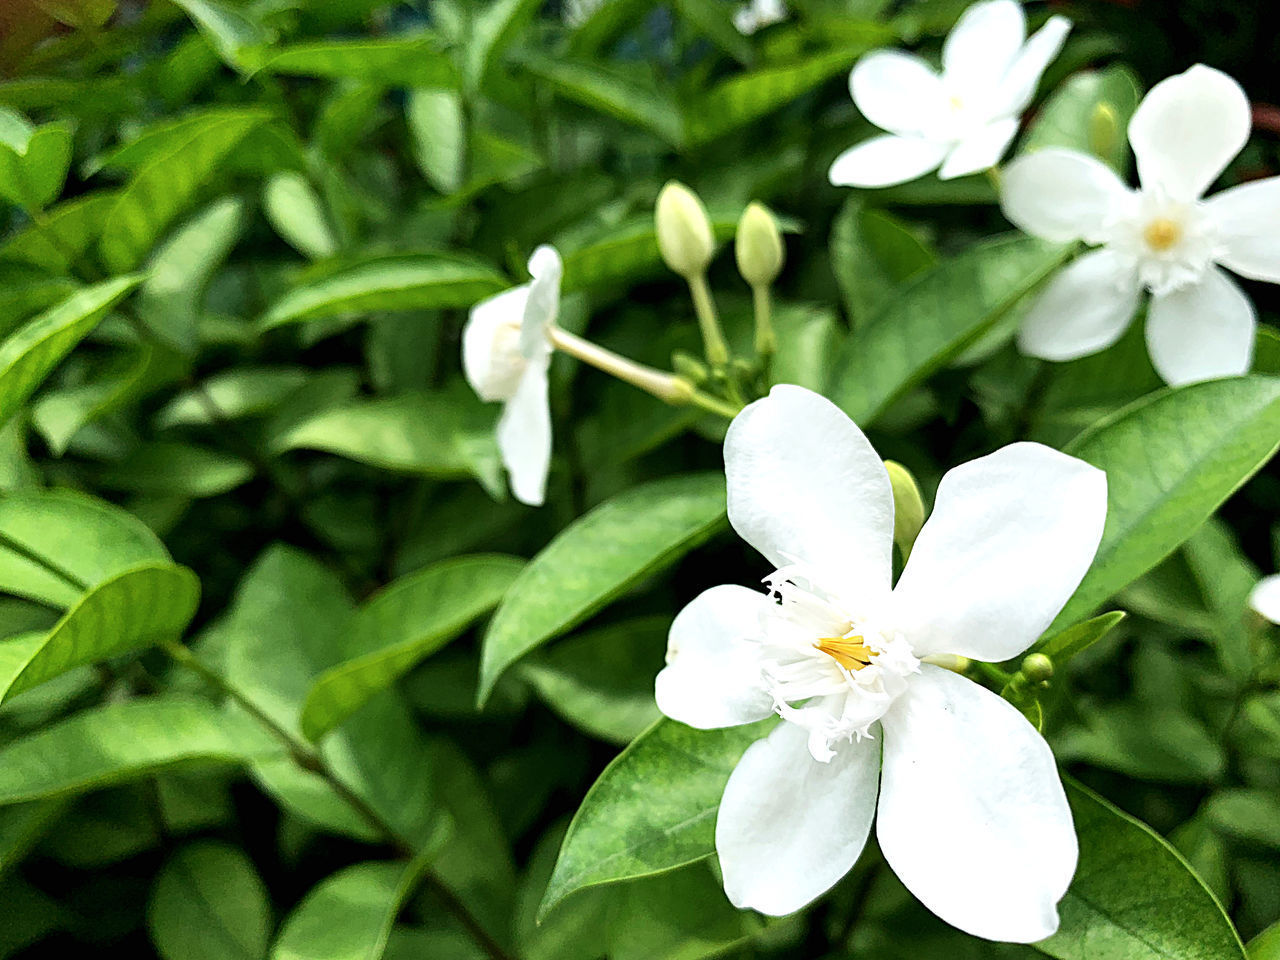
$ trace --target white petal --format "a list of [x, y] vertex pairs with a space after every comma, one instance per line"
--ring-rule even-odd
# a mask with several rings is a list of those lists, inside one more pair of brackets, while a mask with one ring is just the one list
[[839, 155], [830, 167], [829, 180], [833, 185], [872, 188], [888, 186], [911, 181], [935, 169], [940, 165], [949, 149], [948, 144], [917, 137], [902, 137], [894, 135], [884, 135], [867, 140]]
[[1071, 28], [1071, 23], [1067, 18], [1056, 15], [1049, 18], [1043, 27], [1033, 35], [1022, 48], [1001, 84], [1002, 109], [1012, 115], [1020, 114], [1031, 101], [1044, 71], [1059, 53]]
[[1248, 601], [1251, 608], [1262, 616], [1274, 623], [1280, 623], [1280, 575], [1272, 575], [1262, 579], [1251, 592]]
[[894, 512], [891, 486], [885, 466], [860, 429], [831, 401], [801, 386], [775, 386], [769, 396], [746, 407], [732, 422], [724, 440], [729, 519], [737, 533], [778, 568], [799, 560], [811, 571], [818, 583], [842, 596], [874, 605], [887, 594], [890, 585]]
[[772, 604], [765, 592], [734, 585], [721, 585], [705, 591], [683, 608], [673, 621], [670, 631], [666, 666], [658, 675], [654, 686], [657, 705], [666, 716], [699, 729], [712, 729], [753, 722], [771, 715], [774, 702], [762, 684], [755, 640], [760, 635], [760, 618]]
[[557, 320], [559, 308], [560, 285], [563, 271], [561, 259], [555, 248], [548, 245], [541, 245], [535, 250], [528, 263], [528, 267], [532, 280], [529, 286], [529, 294], [523, 317], [520, 345], [521, 351], [527, 358], [532, 358], [550, 350], [546, 335], [546, 328]]
[[1163, 379], [1172, 386], [1246, 373], [1251, 365], [1256, 332], [1256, 319], [1253, 305], [1245, 293], [1221, 270], [1211, 267], [1199, 282], [1153, 297], [1146, 324], [1146, 337], [1152, 364]]
[[896, 51], [879, 51], [863, 56], [850, 74], [850, 90], [853, 100], [867, 120], [884, 130], [905, 135], [916, 134], [933, 127], [947, 103], [940, 77], [921, 57]]
[[470, 385], [483, 400], [490, 402], [509, 399], [514, 393], [525, 368], [519, 348], [519, 332], [529, 295], [529, 285], [525, 284], [502, 292], [484, 300], [472, 307], [462, 337], [462, 355], [464, 374]]
[[1002, 171], [1000, 203], [1004, 214], [1013, 224], [1031, 235], [1055, 242], [1066, 242], [1098, 235], [1113, 210], [1123, 202], [1130, 192], [1113, 170], [1095, 158], [1081, 152], [1064, 148], [1050, 147], [1017, 158]]
[[955, 92], [969, 93], [993, 91], [1012, 66], [1022, 48], [1026, 35], [1025, 17], [1020, 4], [1012, 0], [987, 0], [970, 6], [960, 18], [946, 39], [943, 50], [943, 72], [948, 88]]
[[1118, 340], [1130, 322], [1138, 306], [1141, 290], [1137, 272], [1132, 263], [1108, 250], [1102, 249], [1085, 254], [1054, 275], [1032, 303], [1019, 331], [1018, 348], [1027, 355], [1055, 361], [1070, 360], [1100, 351]]
[[906, 638], [917, 657], [951, 653], [996, 663], [1018, 655], [1037, 639], [1069, 599], [1093, 561], [1103, 530], [1107, 509], [1106, 474], [1083, 461], [1036, 443], [1018, 442], [949, 471], [941, 480], [933, 513], [922, 530], [893, 594], [893, 622]]
[[1235, 272], [1251, 279], [1280, 283], [1280, 200], [1280, 177], [1272, 177], [1243, 184], [1215, 195], [1206, 202], [1207, 209], [1217, 225], [1226, 250], [1218, 261]]
[[1008, 118], [993, 122], [966, 137], [950, 153], [940, 169], [939, 178], [945, 180], [963, 176], [993, 167], [999, 162], [1018, 130], [1017, 118]]
[[548, 391], [548, 372], [550, 354], [529, 361], [515, 394], [507, 403], [497, 426], [497, 441], [502, 460], [508, 471], [512, 492], [516, 499], [528, 505], [539, 506], [544, 502], [552, 448], [552, 438]]
[[1076, 869], [1078, 847], [1070, 811], [1052, 754], [1046, 742], [1014, 707], [991, 692], [952, 672], [927, 664], [884, 718], [884, 758], [877, 835], [884, 857], [904, 884], [923, 904], [948, 923], [972, 935], [993, 940], [1032, 943], [1053, 934], [1058, 926], [1057, 906]]
[[1198, 199], [1246, 144], [1251, 126], [1251, 112], [1246, 94], [1236, 81], [1221, 71], [1197, 64], [1183, 73], [1164, 79], [1150, 90], [1130, 120], [1128, 131], [1144, 190], [1163, 189], [1172, 199], [1187, 201]]
[[879, 742], [842, 743], [835, 757], [826, 764], [812, 759], [806, 746], [806, 732], [796, 725], [783, 722], [767, 737], [750, 746], [729, 778], [716, 822], [716, 844], [727, 896], [735, 906], [777, 917], [795, 912], [825, 893], [852, 868], [865, 844], [874, 814], [879, 766]]

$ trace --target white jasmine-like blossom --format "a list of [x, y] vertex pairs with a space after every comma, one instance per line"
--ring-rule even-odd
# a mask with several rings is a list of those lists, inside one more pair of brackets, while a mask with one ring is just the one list
[[850, 91], [863, 116], [888, 133], [860, 143], [837, 157], [828, 174], [835, 186], [881, 187], [911, 181], [938, 168], [940, 179], [949, 179], [984, 170], [998, 163], [1016, 134], [1021, 116], [1033, 97], [1043, 71], [1058, 54], [1070, 29], [1070, 21], [1056, 14], [1028, 40], [1023, 9], [1016, 0], [986, 0], [967, 8], [944, 43], [941, 75], [921, 57], [898, 51], [877, 51], [862, 58], [850, 74]]
[[562, 263], [556, 250], [549, 245], [538, 246], [527, 264], [532, 281], [483, 300], [472, 308], [462, 339], [463, 368], [469, 384], [484, 401], [505, 403], [497, 428], [497, 444], [516, 500], [535, 506], [543, 504], [552, 446], [551, 424], [548, 393], [548, 371], [553, 351], [548, 334], [558, 315]]
[[787, 18], [788, 10], [783, 0], [750, 0], [735, 12], [733, 19], [734, 26], [742, 35], [750, 35], [765, 27], [781, 22]]
[[673, 621], [666, 666], [655, 681], [658, 705], [667, 716], [703, 730], [749, 723], [778, 712], [784, 721], [748, 749], [727, 782], [716, 825], [716, 843], [727, 895], [735, 905], [775, 916], [797, 911], [833, 886], [856, 863], [875, 817], [880, 850], [905, 885], [935, 914], [970, 934], [995, 940], [1034, 942], [1052, 934], [1058, 925], [1056, 906], [1074, 874], [1078, 851], [1071, 815], [1050, 748], [1014, 706], [976, 683], [938, 665], [963, 657], [1002, 662], [1022, 652], [1038, 638], [1077, 587], [1097, 551], [1106, 513], [1106, 475], [1081, 461], [1036, 443], [1017, 443], [948, 472], [896, 587], [891, 582], [894, 507], [887, 469], [857, 426], [831, 402], [801, 387], [780, 386], [736, 416], [724, 441], [729, 515], [733, 528], [774, 566], [766, 593], [734, 585], [715, 586], [694, 599]]
[[1280, 575], [1273, 575], [1262, 578], [1249, 594], [1248, 603], [1250, 608], [1271, 622], [1280, 624]]
[[1143, 287], [1152, 292], [1145, 333], [1152, 364], [1165, 381], [1174, 385], [1246, 372], [1251, 365], [1256, 323], [1252, 302], [1221, 267], [1252, 279], [1280, 283], [1280, 176], [1252, 182], [1203, 198], [1206, 191], [1247, 142], [1251, 125], [1250, 105], [1238, 82], [1217, 70], [1199, 64], [1154, 86], [1138, 107], [1127, 129], [1142, 187], [1133, 191], [1107, 166], [1085, 153], [1050, 147], [1015, 160], [1003, 171], [1001, 204], [1007, 217], [1027, 233], [1057, 242], [1080, 240], [1097, 247], [1059, 272], [1033, 303], [1018, 336], [1023, 353], [1049, 360], [1068, 360], [1097, 352], [1119, 340], [1138, 308]]

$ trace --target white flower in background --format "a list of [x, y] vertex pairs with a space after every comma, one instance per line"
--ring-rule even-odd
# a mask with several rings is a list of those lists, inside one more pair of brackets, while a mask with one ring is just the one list
[[1248, 603], [1250, 608], [1271, 622], [1280, 624], [1280, 575], [1273, 575], [1262, 578], [1249, 594]]
[[991, 691], [930, 661], [954, 662], [954, 655], [1003, 662], [1032, 645], [1071, 595], [1095, 556], [1106, 514], [1106, 475], [1079, 460], [1037, 444], [1017, 443], [951, 471], [942, 480], [933, 517], [925, 524], [896, 587], [891, 585], [894, 506], [888, 471], [860, 430], [832, 402], [797, 386], [779, 386], [732, 421], [725, 443], [729, 519], [737, 532], [776, 566], [766, 593], [734, 585], [712, 587], [692, 601], [672, 623], [667, 665], [655, 682], [658, 705], [667, 716], [703, 730], [748, 723], [779, 713], [785, 721], [748, 749], [727, 782], [715, 835], [727, 895], [736, 906], [779, 916], [798, 910], [828, 890], [853, 866], [865, 843], [878, 805], [877, 836], [885, 858], [908, 888], [937, 915], [967, 933], [996, 940], [1034, 942], [1058, 928], [1056, 906], [1076, 870], [1077, 844], [1070, 812], [1049, 745], [1016, 709]]
[[554, 247], [538, 246], [527, 264], [532, 281], [496, 295], [473, 306], [462, 339], [464, 372], [470, 385], [483, 400], [506, 403], [497, 427], [497, 443], [509, 476], [513, 495], [521, 502], [535, 506], [543, 504], [552, 445], [548, 390], [548, 371], [553, 350], [547, 334], [557, 318], [562, 267], [560, 258]]
[[750, 35], [765, 27], [784, 21], [788, 15], [788, 10], [783, 0], [751, 0], [735, 12], [733, 19], [734, 26], [742, 35]]
[[1202, 200], [1203, 194], [1245, 145], [1251, 128], [1251, 111], [1245, 92], [1230, 76], [1198, 64], [1157, 84], [1144, 98], [1129, 124], [1128, 137], [1136, 158], [1141, 189], [1131, 191], [1110, 168], [1087, 154], [1051, 147], [1017, 159], [1004, 170], [1001, 204], [1007, 217], [1027, 233], [1054, 241], [1082, 240], [1097, 247], [1058, 273], [1033, 303], [1021, 329], [1018, 342], [1024, 353], [1050, 360], [1067, 360], [1098, 352], [1119, 339], [1136, 312], [1144, 286], [1153, 293], [1145, 330], [1152, 363], [1166, 383], [1177, 384], [1247, 372], [1251, 364], [1256, 322], [1252, 303], [1220, 266], [1252, 279], [1280, 283], [1280, 177], [1250, 182]]
[[1032, 99], [1044, 69], [1058, 54], [1070, 29], [1070, 20], [1055, 15], [1028, 41], [1024, 12], [1016, 0], [987, 0], [967, 8], [947, 38], [943, 50], [941, 76], [921, 57], [897, 51], [878, 51], [861, 58], [850, 75], [851, 95], [865, 118], [889, 133], [863, 142], [838, 156], [829, 171], [830, 182], [836, 186], [881, 187], [911, 181], [940, 167], [939, 178], [949, 179], [984, 170], [998, 163], [1018, 130], [1020, 116]]

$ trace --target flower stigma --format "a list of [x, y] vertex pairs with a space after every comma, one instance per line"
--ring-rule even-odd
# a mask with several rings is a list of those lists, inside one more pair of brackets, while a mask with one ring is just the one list
[[1152, 221], [1146, 226], [1143, 236], [1148, 246], [1153, 250], [1159, 252], [1167, 251], [1176, 245], [1182, 238], [1182, 228], [1180, 224], [1169, 218], [1161, 217]]

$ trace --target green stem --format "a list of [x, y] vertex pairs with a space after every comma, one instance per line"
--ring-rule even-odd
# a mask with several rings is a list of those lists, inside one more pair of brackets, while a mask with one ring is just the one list
[[981, 661], [973, 660], [971, 664], [972, 669], [986, 678], [998, 684], [1002, 688], [1010, 682], [1014, 675], [1006, 672], [994, 664]]
[[709, 363], [717, 370], [722, 370], [729, 361], [728, 347], [722, 331], [709, 287], [704, 272], [689, 276], [688, 282], [703, 341], [705, 355]]
[[707, 411], [732, 420], [741, 412], [742, 406], [733, 404], [695, 389], [690, 396], [688, 402], [693, 405]]
[[755, 326], [755, 350], [766, 369], [770, 358], [777, 352], [777, 338], [772, 325], [771, 310], [771, 297], [769, 285], [765, 284], [752, 285]]
[[[178, 664], [195, 672], [211, 686], [234, 702], [284, 744], [291, 759], [301, 768], [317, 775], [350, 807], [398, 850], [401, 855], [411, 859], [418, 853], [411, 841], [401, 833], [370, 804], [332, 772], [321, 753], [273, 719], [222, 675], [202, 662], [190, 649], [180, 643], [172, 642], [163, 646], [164, 651]], [[425, 880], [483, 950], [494, 960], [513, 960], [506, 950], [493, 939], [469, 910], [436, 874], [428, 871]]]

